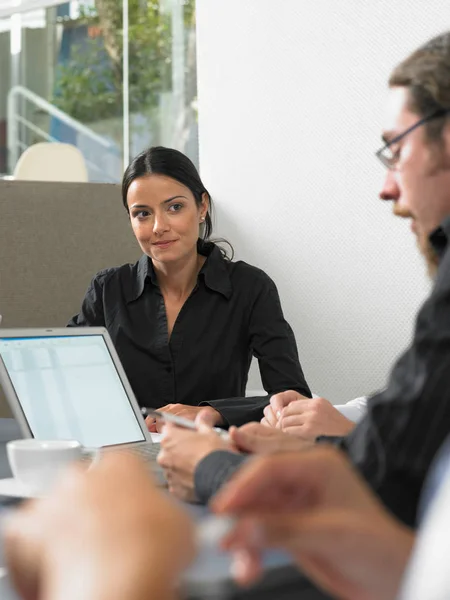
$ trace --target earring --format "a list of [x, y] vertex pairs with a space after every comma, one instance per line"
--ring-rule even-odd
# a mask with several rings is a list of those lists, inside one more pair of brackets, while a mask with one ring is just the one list
[[204, 222], [205, 221], [205, 217], [201, 217], [201, 222]]

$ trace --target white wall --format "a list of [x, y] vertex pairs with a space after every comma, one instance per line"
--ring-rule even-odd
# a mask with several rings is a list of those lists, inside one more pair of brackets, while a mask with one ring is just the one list
[[[450, 3], [446, 0], [375, 0], [348, 0], [339, 3], [323, 0], [198, 0], [198, 68], [201, 172], [216, 201], [219, 233], [231, 239], [238, 257], [265, 269], [277, 282], [287, 318], [295, 330], [303, 368], [313, 389], [337, 402], [383, 387], [391, 363], [410, 339], [414, 314], [430, 287], [408, 223], [392, 217], [390, 205], [376, 199], [385, 173], [373, 155], [379, 145], [387, 78], [392, 68], [419, 44], [450, 26]], [[258, 380], [253, 372], [249, 387], [258, 387]]]

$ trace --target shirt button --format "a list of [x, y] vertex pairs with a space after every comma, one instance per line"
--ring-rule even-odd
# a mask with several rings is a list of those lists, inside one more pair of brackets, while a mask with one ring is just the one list
[[167, 366], [165, 369], [167, 373], [171, 373], [172, 372], [172, 368], [171, 366]]

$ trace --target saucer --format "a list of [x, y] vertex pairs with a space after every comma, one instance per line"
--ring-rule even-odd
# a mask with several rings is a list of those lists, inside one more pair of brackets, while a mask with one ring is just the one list
[[0, 496], [8, 496], [22, 498], [35, 498], [40, 496], [38, 494], [30, 488], [12, 477], [7, 479], [0, 479]]

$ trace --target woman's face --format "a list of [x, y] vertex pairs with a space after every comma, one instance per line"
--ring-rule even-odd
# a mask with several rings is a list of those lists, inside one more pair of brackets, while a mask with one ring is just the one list
[[134, 180], [128, 190], [127, 201], [132, 229], [143, 252], [156, 262], [167, 263], [180, 260], [196, 250], [196, 245], [199, 235], [199, 227], [207, 213], [208, 205], [207, 194], [199, 207], [190, 189], [175, 180], [162, 175], [148, 175]]

